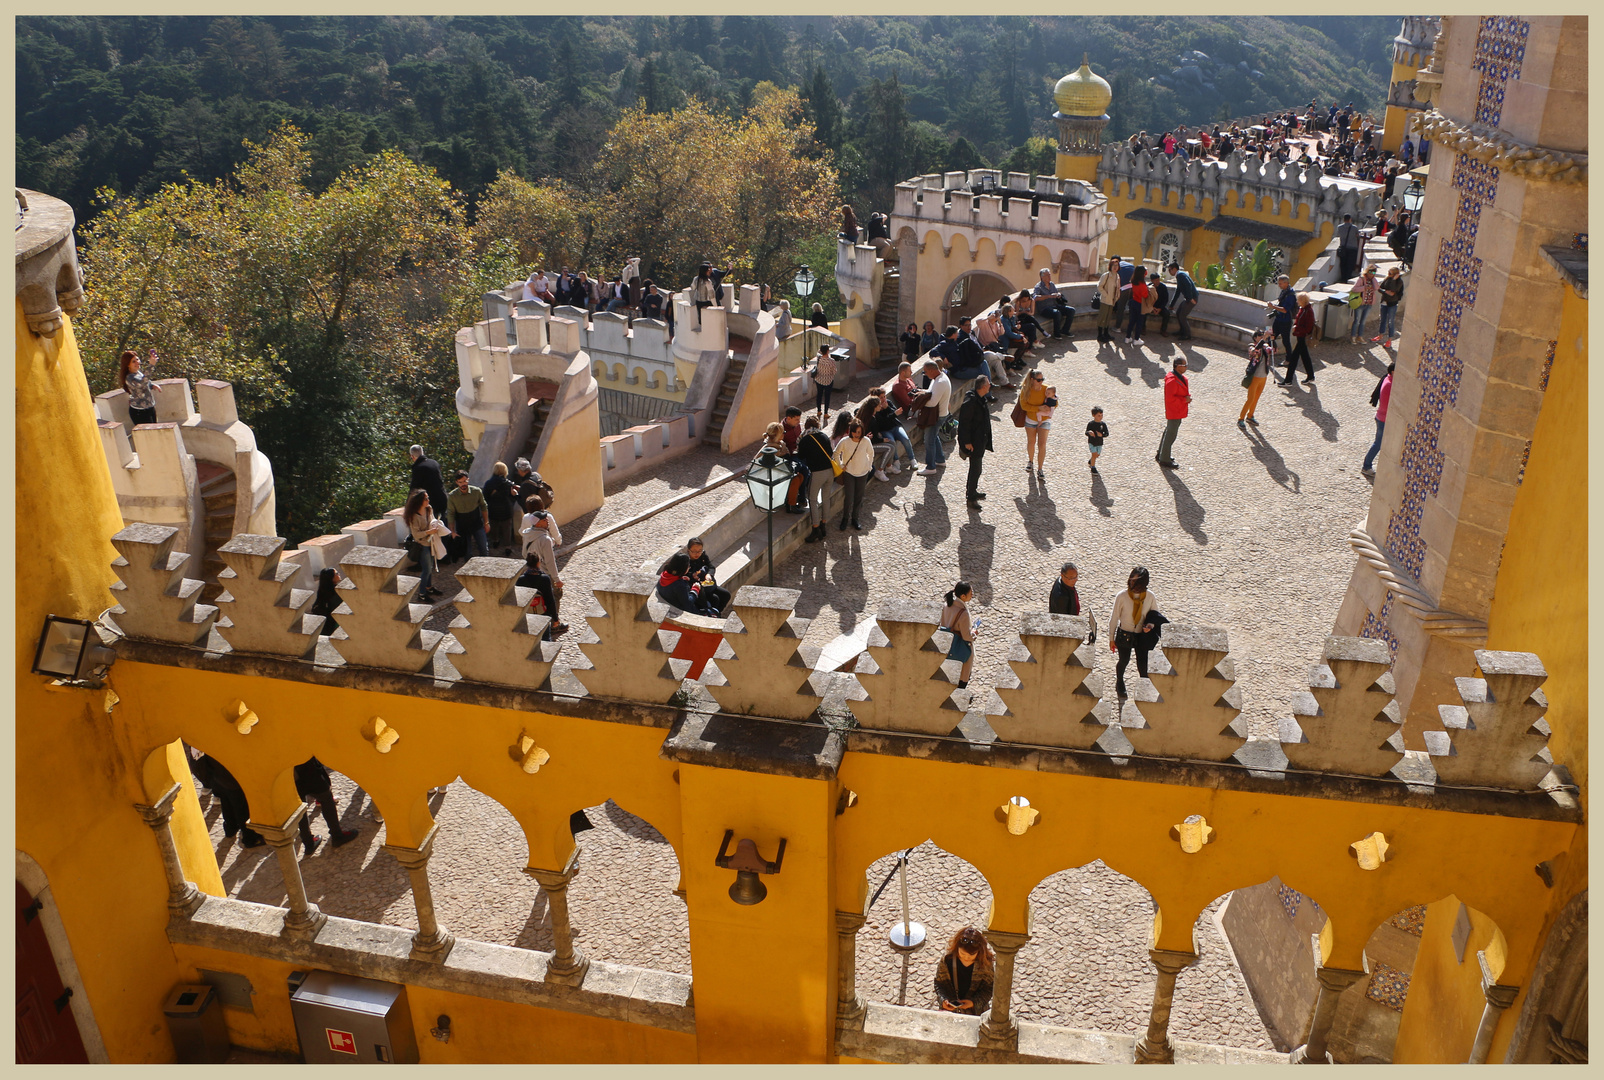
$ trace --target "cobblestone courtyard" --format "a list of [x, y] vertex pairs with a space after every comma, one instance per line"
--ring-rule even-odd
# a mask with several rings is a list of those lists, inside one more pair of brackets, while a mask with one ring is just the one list
[[[975, 585], [974, 614], [984, 617], [970, 688], [956, 697], [970, 712], [966, 733], [1001, 704], [992, 693], [1020, 612], [1043, 609], [1060, 563], [1078, 563], [1082, 601], [1102, 626], [1132, 564], [1147, 565], [1161, 610], [1173, 620], [1227, 628], [1248, 728], [1268, 737], [1318, 659], [1354, 562], [1345, 535], [1365, 514], [1371, 486], [1358, 467], [1375, 430], [1368, 397], [1388, 359], [1382, 349], [1319, 343], [1315, 386], [1268, 387], [1258, 408], [1259, 428], [1238, 431], [1243, 361], [1236, 350], [1151, 336], [1147, 349], [1096, 346], [1088, 319], [1078, 319], [1079, 336], [1035, 355], [1061, 402], [1049, 444], [1046, 482], [1023, 469], [1023, 434], [1007, 421], [1014, 392], [1003, 390], [981, 489], [990, 493], [982, 512], [964, 506], [964, 464], [957, 459], [936, 479], [903, 474], [868, 487], [863, 534], [830, 530], [827, 544], [809, 545], [776, 569], [776, 585], [802, 590], [798, 613], [814, 620], [805, 641], [821, 646], [892, 597], [938, 598], [960, 576]], [[1053, 875], [1033, 892], [1034, 938], [1018, 955], [1014, 1000], [1017, 1019], [1137, 1034], [1145, 1023], [1155, 977], [1145, 952], [1152, 908], [1145, 889], [1099, 863]], [[598, 959], [689, 973], [686, 908], [671, 892], [679, 878], [673, 851], [654, 829], [610, 804], [586, 810], [595, 828], [578, 835], [585, 854], [569, 896], [579, 945]], [[552, 946], [544, 897], [521, 871], [527, 854], [521, 830], [499, 805], [459, 781], [431, 801], [441, 825], [430, 870], [441, 920], [459, 936], [541, 950]], [[990, 892], [974, 867], [926, 842], [908, 865], [913, 917], [928, 926], [931, 941], [907, 966], [884, 944], [900, 902], [894, 880], [875, 905], [859, 939], [859, 989], [870, 1000], [931, 1007], [933, 969], [948, 936], [967, 921], [983, 926]], [[325, 845], [302, 863], [311, 898], [332, 915], [415, 927], [405, 873], [380, 847], [385, 836], [364, 796], [338, 775], [335, 788], [346, 825], [363, 828], [362, 839], [336, 850]], [[1209, 909], [1198, 922], [1201, 964], [1179, 976], [1172, 1037], [1256, 1049], [1273, 1048]], [[562, 663], [577, 663], [585, 591], [601, 572], [634, 567], [673, 536], [687, 535], [731, 490], [727, 486], [574, 553], [561, 567], [569, 592]], [[606, 507], [564, 527], [569, 544], [742, 466], [752, 452], [723, 456], [705, 447], [609, 492]], [[223, 839], [216, 806], [205, 801], [230, 894], [269, 904], [284, 902], [282, 885], [268, 847], [245, 850]], [[1163, 425], [1162, 378], [1175, 354], [1189, 359], [1194, 400], [1176, 445], [1177, 471], [1162, 471], [1153, 460]], [[1083, 433], [1093, 403], [1103, 406], [1111, 431], [1098, 478], [1088, 474]], [[895, 863], [891, 852], [868, 871], [872, 891]], [[1112, 697], [1112, 655], [1099, 644], [1099, 662]], [[452, 611], [446, 604], [430, 622], [443, 628]]]

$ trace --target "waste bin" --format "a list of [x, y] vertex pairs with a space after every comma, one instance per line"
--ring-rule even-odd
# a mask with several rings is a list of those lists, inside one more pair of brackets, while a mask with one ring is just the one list
[[305, 1063], [418, 1063], [418, 1054], [404, 986], [316, 970], [308, 974], [291, 996], [291, 1007]]
[[222, 1010], [213, 987], [205, 984], [179, 984], [170, 994], [163, 1006], [179, 1064], [222, 1063], [229, 1055], [230, 1045]]

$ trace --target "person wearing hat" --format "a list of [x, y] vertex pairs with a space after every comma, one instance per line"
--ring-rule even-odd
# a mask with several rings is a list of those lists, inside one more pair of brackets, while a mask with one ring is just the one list
[[532, 471], [530, 463], [527, 458], [520, 457], [515, 463], [516, 476], [514, 482], [516, 488], [518, 505], [525, 505], [530, 495], [540, 495], [545, 509], [549, 509], [552, 504], [554, 495], [552, 488], [543, 481], [540, 473]]

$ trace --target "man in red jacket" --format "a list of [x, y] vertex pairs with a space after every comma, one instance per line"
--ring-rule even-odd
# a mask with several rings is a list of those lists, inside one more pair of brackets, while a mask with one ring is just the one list
[[1166, 420], [1165, 430], [1155, 459], [1162, 467], [1171, 468], [1179, 467], [1171, 455], [1181, 421], [1188, 415], [1188, 409], [1191, 398], [1188, 381], [1185, 375], [1187, 364], [1184, 358], [1174, 360], [1173, 371], [1164, 377], [1164, 393]]

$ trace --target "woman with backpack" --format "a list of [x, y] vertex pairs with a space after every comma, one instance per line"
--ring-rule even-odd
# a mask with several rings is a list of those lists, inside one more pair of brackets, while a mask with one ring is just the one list
[[834, 481], [837, 469], [829, 442], [821, 429], [819, 416], [810, 416], [805, 419], [804, 432], [798, 441], [796, 454], [809, 471], [808, 492], [809, 517], [813, 527], [805, 538], [806, 543], [826, 540], [827, 486]]

